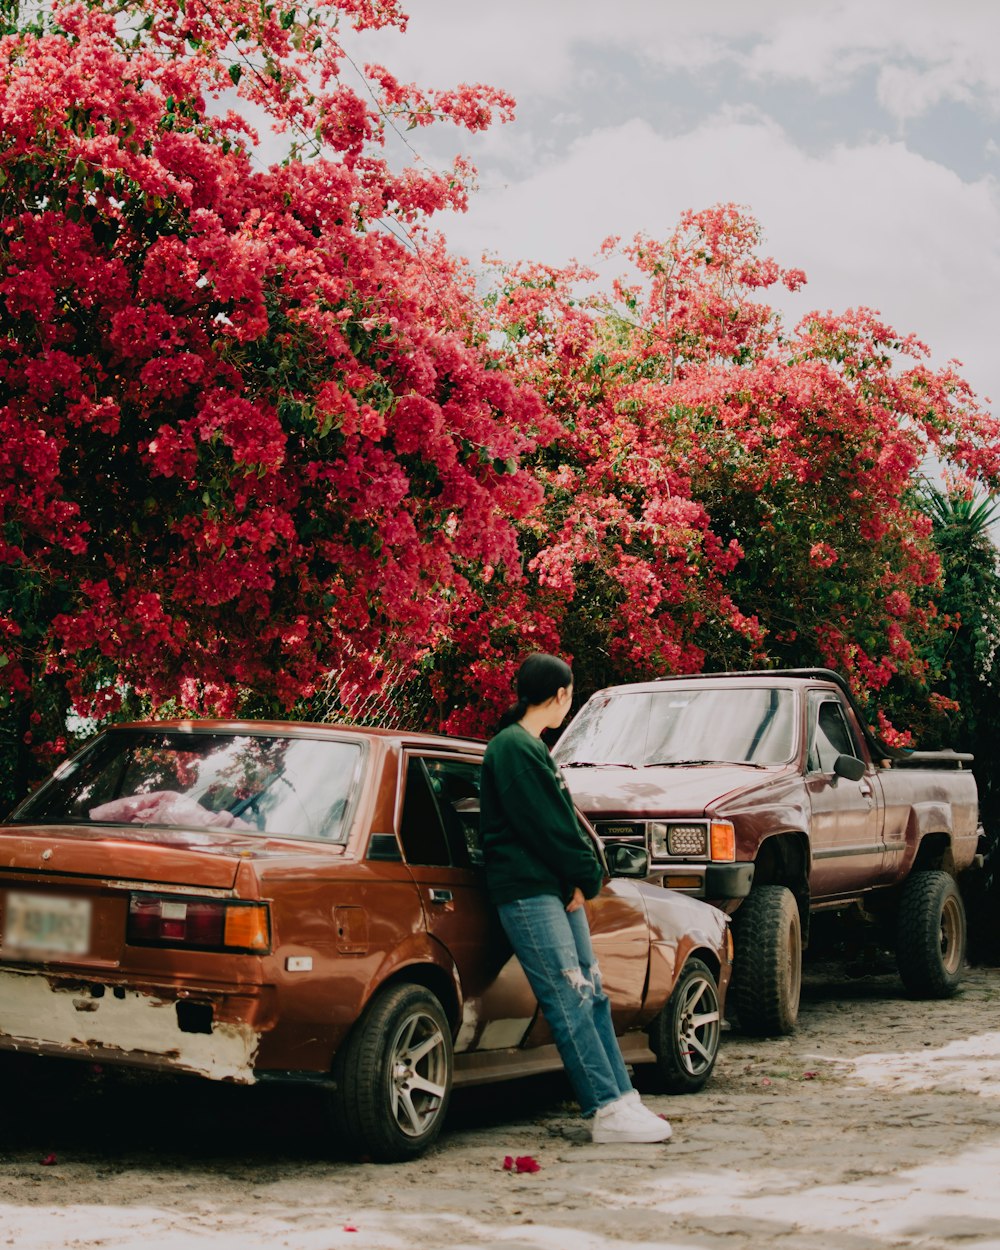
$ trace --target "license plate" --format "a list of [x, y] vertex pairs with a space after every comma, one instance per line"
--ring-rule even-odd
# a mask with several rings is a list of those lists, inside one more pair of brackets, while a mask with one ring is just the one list
[[91, 902], [87, 900], [14, 891], [9, 891], [6, 898], [3, 937], [4, 947], [11, 951], [46, 952], [65, 954], [87, 954], [90, 948], [91, 920]]

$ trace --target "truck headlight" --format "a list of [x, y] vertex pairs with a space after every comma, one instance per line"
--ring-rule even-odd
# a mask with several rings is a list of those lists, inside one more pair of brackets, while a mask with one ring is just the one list
[[651, 855], [655, 857], [706, 857], [708, 850], [708, 841], [707, 830], [705, 824], [681, 823], [670, 823], [654, 821], [649, 823], [649, 846]]
[[704, 825], [680, 824], [673, 824], [668, 826], [668, 846], [670, 854], [676, 856], [704, 856], [707, 850], [706, 841], [706, 831]]

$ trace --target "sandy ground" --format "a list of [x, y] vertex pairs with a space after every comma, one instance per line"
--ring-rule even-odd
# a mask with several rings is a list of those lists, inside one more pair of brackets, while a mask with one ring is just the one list
[[[712, 1083], [696, 1097], [648, 1099], [675, 1127], [667, 1146], [595, 1146], [586, 1141], [559, 1077], [457, 1094], [442, 1142], [424, 1160], [401, 1166], [360, 1165], [332, 1158], [315, 1102], [304, 1096], [81, 1068], [77, 1065], [18, 1060], [6, 1062], [0, 1140], [0, 1244], [31, 1250], [65, 1247], [335, 1250], [433, 1250], [604, 1250], [609, 1247], [765, 1247], [882, 1250], [886, 1247], [1000, 1247], [1000, 969], [972, 969], [959, 996], [947, 1002], [910, 1003], [890, 974], [852, 981], [831, 967], [809, 970], [799, 1031], [792, 1038], [762, 1041], [727, 1035]], [[535, 1175], [504, 1172], [504, 1155], [532, 1155], [541, 1166]]]

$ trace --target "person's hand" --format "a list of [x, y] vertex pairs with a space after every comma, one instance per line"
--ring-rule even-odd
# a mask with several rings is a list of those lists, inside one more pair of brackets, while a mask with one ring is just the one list
[[577, 910], [584, 905], [585, 901], [582, 890], [578, 887], [575, 887], [571, 899], [566, 905], [565, 909], [567, 913], [571, 913]]

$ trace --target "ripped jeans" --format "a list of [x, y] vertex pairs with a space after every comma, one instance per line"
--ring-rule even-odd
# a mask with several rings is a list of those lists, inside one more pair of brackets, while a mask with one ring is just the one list
[[553, 895], [541, 895], [498, 905], [500, 920], [538, 1001], [576, 1093], [584, 1117], [630, 1092], [632, 1085], [614, 1032], [609, 999], [603, 990], [584, 908], [567, 913], [562, 902]]

